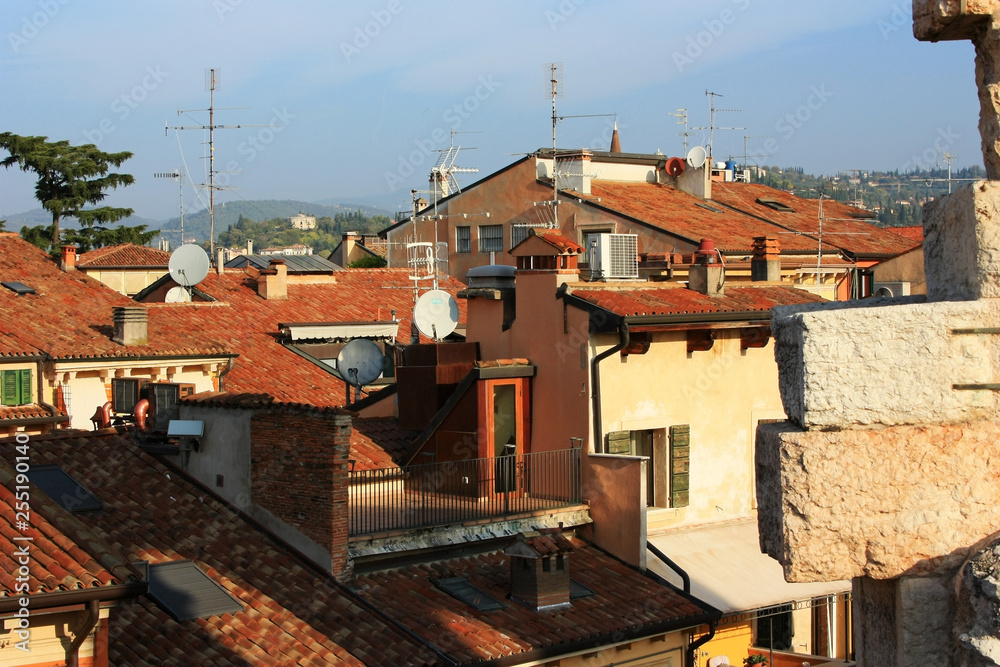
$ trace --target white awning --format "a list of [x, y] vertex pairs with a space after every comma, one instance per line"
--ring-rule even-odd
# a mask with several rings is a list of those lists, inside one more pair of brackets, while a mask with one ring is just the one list
[[[781, 566], [776, 560], [760, 552], [757, 521], [749, 520], [715, 526], [706, 526], [649, 537], [650, 542], [688, 573], [691, 581], [691, 594], [718, 608], [725, 614], [750, 611], [764, 607], [847, 592], [851, 589], [850, 581], [840, 581], [816, 583], [787, 583]], [[682, 586], [681, 578], [651, 552], [647, 554], [647, 564], [654, 572], [678, 587]]]
[[368, 338], [382, 340], [395, 340], [398, 332], [399, 322], [362, 322], [360, 323], [319, 323], [285, 324], [281, 326], [289, 333], [293, 342], [304, 340], [338, 340], [358, 338]]

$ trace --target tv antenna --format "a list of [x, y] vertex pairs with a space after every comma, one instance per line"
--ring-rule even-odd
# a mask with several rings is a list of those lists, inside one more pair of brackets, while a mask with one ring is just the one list
[[209, 121], [207, 125], [176, 126], [170, 126], [165, 123], [165, 135], [169, 129], [180, 130], [208, 130], [209, 136], [209, 168], [208, 173], [209, 181], [207, 185], [209, 190], [210, 246], [210, 252], [214, 257], [214, 191], [223, 187], [216, 186], [214, 182], [214, 176], [217, 172], [214, 168], [214, 131], [218, 129], [237, 129], [253, 127], [278, 127], [270, 124], [255, 124], [217, 125], [214, 120], [214, 114], [216, 110], [229, 110], [246, 109], [250, 107], [233, 107], [216, 109], [214, 102], [214, 94], [218, 84], [217, 72], [216, 68], [210, 68], [206, 73], [207, 78], [206, 82], [210, 95], [210, 106], [206, 109], [177, 110], [178, 116], [197, 111], [209, 111]]
[[677, 124], [684, 126], [684, 132], [678, 134], [677, 136], [684, 136], [684, 149], [683, 154], [687, 156], [688, 150], [688, 138], [690, 133], [688, 127], [688, 109], [684, 108], [678, 108], [676, 113], [668, 113], [668, 115], [679, 118]]
[[[456, 146], [454, 140], [456, 134], [463, 134], [482, 133], [478, 131], [459, 132], [452, 128], [451, 133], [451, 142], [449, 147], [438, 151], [440, 155], [436, 163], [431, 169], [430, 179], [435, 203], [439, 197], [444, 198], [455, 192], [462, 192], [455, 176], [458, 173], [478, 173], [478, 168], [466, 168], [455, 166], [455, 161], [462, 146]], [[467, 148], [468, 151], [476, 148]]]
[[204, 280], [208, 273], [210, 265], [208, 256], [200, 246], [193, 244], [179, 246], [171, 255], [168, 264], [169, 274], [179, 287], [172, 288], [167, 295], [167, 302], [191, 301], [191, 289]]
[[721, 94], [706, 90], [705, 94], [710, 98], [710, 125], [707, 127], [696, 127], [691, 129], [700, 130], [709, 129], [708, 155], [709, 159], [714, 161], [714, 130], [744, 130], [747, 128], [741, 127], [717, 127], [715, 124], [715, 114], [718, 112], [740, 112], [740, 109], [715, 109], [715, 97], [724, 97]]
[[177, 179], [179, 186], [179, 198], [180, 230], [166, 229], [159, 230], [162, 232], [169, 232], [180, 231], [181, 238], [180, 245], [184, 245], [184, 217], [183, 194], [183, 179], [179, 171], [176, 169], [171, 172], [164, 172], [154, 173], [154, 178], [168, 178]]
[[381, 376], [383, 371], [383, 353], [375, 343], [365, 338], [355, 338], [346, 344], [341, 350], [337, 357], [337, 371], [346, 384], [347, 402], [351, 403], [350, 392], [350, 386], [355, 388], [355, 401], [359, 399], [361, 388]]

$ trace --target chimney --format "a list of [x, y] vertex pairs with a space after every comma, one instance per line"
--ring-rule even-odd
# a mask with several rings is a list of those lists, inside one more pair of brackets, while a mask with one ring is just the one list
[[694, 256], [694, 262], [689, 269], [688, 282], [689, 288], [709, 296], [724, 296], [725, 267], [721, 262], [721, 255], [715, 247], [713, 241], [703, 238]]
[[755, 237], [753, 241], [753, 247], [751, 263], [751, 280], [756, 281], [776, 282], [781, 280], [780, 248], [777, 239], [773, 237]]
[[147, 312], [144, 307], [113, 307], [113, 338], [114, 342], [127, 346], [148, 344], [148, 323]]
[[611, 138], [610, 151], [613, 154], [619, 154], [622, 152], [620, 143], [619, 134], [617, 126], [617, 120], [615, 120], [614, 123], [613, 133]]
[[570, 555], [574, 550], [571, 542], [557, 530], [542, 530], [538, 536], [528, 538], [522, 533], [517, 535], [517, 541], [504, 551], [510, 558], [510, 587], [512, 599], [536, 611], [568, 606], [570, 602], [570, 578], [569, 563]]
[[269, 268], [260, 271], [257, 277], [257, 289], [259, 296], [269, 300], [279, 300], [287, 298], [287, 267], [285, 261], [281, 259], [270, 259]]
[[220, 248], [217, 252], [216, 263], [216, 270], [219, 275], [224, 274], [225, 254], [225, 250]]
[[253, 241], [250, 239], [247, 240], [246, 249], [246, 255], [249, 256], [253, 255]]
[[77, 247], [74, 245], [66, 244], [61, 247], [61, 261], [60, 266], [63, 271], [76, 271], [77, 251]]
[[351, 262], [351, 257], [356, 243], [361, 236], [355, 231], [349, 231], [342, 234], [342, 240], [341, 257], [342, 261], [341, 265], [345, 267]]

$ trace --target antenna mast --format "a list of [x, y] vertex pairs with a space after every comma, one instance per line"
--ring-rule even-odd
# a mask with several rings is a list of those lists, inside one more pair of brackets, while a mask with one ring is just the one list
[[678, 134], [678, 136], [684, 136], [684, 150], [683, 155], [687, 157], [688, 149], [688, 137], [690, 133], [688, 129], [688, 108], [678, 108], [676, 113], [668, 113], [668, 115], [679, 118], [677, 124], [684, 125], [684, 132]]
[[[164, 172], [154, 173], [154, 178], [168, 178], [177, 179], [179, 184], [179, 202], [180, 230], [181, 238], [180, 245], [184, 245], [184, 218], [183, 195], [183, 179], [179, 171], [175, 169], [173, 172]], [[175, 230], [160, 230], [163, 231], [177, 231]]]
[[558, 120], [556, 101], [557, 97], [562, 95], [564, 89], [560, 89], [559, 74], [561, 74], [562, 64], [554, 62], [550, 64], [551, 103], [552, 107], [552, 170], [553, 198], [552, 203], [554, 228], [558, 229], [558, 192], [556, 168], [557, 163], [556, 146], [556, 132]]
[[714, 119], [716, 112], [740, 112], [740, 109], [715, 109], [715, 97], [722, 97], [723, 95], [706, 90], [705, 94], [710, 98], [710, 125], [706, 127], [691, 128], [701, 130], [707, 129], [710, 131], [708, 147], [708, 157], [710, 162], [714, 164], [714, 132], [716, 129], [723, 130], [744, 130], [747, 128], [741, 127], [716, 127]]

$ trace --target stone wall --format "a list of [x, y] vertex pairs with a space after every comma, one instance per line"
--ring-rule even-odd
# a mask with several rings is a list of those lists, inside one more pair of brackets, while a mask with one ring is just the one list
[[990, 301], [923, 303], [922, 296], [774, 308], [771, 327], [776, 341], [775, 354], [780, 370], [779, 383], [782, 400], [789, 419], [804, 429], [931, 423], [951, 423], [985, 418], [995, 413], [999, 401], [995, 392], [955, 390], [952, 384], [995, 383], [1000, 352], [1000, 336], [953, 334], [954, 329], [994, 327], [1000, 324], [1000, 304]]
[[924, 244], [926, 281], [929, 300], [965, 300], [1000, 297], [1000, 232], [1000, 181], [978, 181], [948, 196], [926, 204], [924, 211], [925, 240]]

